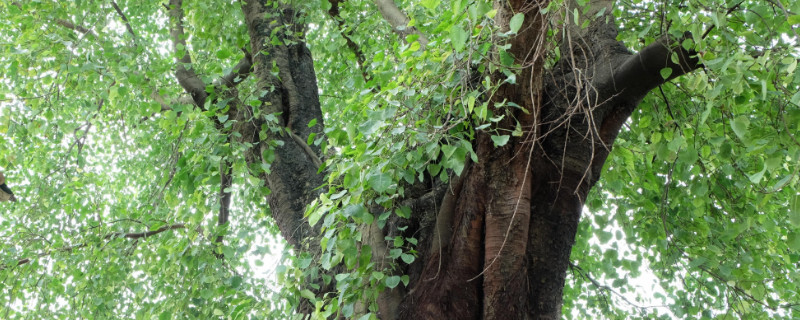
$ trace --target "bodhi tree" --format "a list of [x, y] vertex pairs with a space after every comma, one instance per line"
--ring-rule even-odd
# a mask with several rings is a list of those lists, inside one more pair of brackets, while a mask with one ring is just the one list
[[[2, 203], [0, 263], [2, 318], [225, 319], [301, 318], [420, 319], [689, 318], [792, 318], [800, 316], [798, 164], [800, 160], [800, 75], [797, 71], [800, 3], [780, 0], [580, 1], [466, 0], [180, 1], [19, 1], [1, 2], [0, 164], [19, 201]], [[287, 243], [272, 283], [261, 272], [274, 235]], [[656, 278], [649, 289], [636, 288], [642, 277]]]

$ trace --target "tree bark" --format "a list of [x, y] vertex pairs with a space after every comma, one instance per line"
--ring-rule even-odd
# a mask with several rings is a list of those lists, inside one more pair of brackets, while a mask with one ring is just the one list
[[[548, 1], [503, 0], [495, 2], [496, 20], [501, 30], [507, 30], [510, 18], [523, 12], [525, 24], [509, 42], [517, 64], [521, 65], [516, 84], [504, 84], [495, 95], [496, 101], [514, 101], [526, 111], [516, 110], [497, 125], [499, 129], [513, 129], [518, 119], [525, 133], [522, 137], [514, 137], [503, 147], [495, 147], [488, 133], [478, 132], [472, 145], [480, 161], [467, 164], [461, 177], [454, 178], [446, 188], [436, 181], [430, 190], [407, 193], [406, 200], [414, 211], [406, 233], [419, 235], [422, 240], [417, 248], [420, 258], [402, 270], [411, 278], [408, 290], [387, 290], [379, 300], [382, 319], [559, 319], [561, 312], [563, 287], [581, 211], [589, 190], [597, 181], [618, 131], [644, 95], [656, 86], [699, 67], [693, 53], [677, 46], [667, 37], [632, 55], [616, 38], [613, 18], [608, 13], [591, 23], [588, 29], [568, 27], [561, 36], [562, 58], [552, 70], [545, 70], [547, 19], [557, 19], [539, 14]], [[323, 173], [319, 172], [320, 147], [305, 144], [311, 134], [321, 138], [323, 124], [311, 55], [302, 38], [304, 28], [291, 5], [267, 9], [262, 0], [242, 3], [253, 51], [254, 74], [262, 91], [260, 113], [279, 115], [273, 124], [261, 117], [253, 130], [267, 126], [266, 135], [256, 140], [260, 147], [247, 161], [267, 163], [271, 168], [263, 177], [271, 191], [268, 202], [283, 236], [294, 247], [318, 253], [317, 231], [303, 220], [306, 205], [324, 191]], [[396, 234], [400, 231], [367, 226], [367, 242], [380, 243], [384, 235]], [[432, 198], [441, 204], [438, 211], [414, 201]], [[660, 76], [663, 68], [673, 69], [667, 80]], [[610, 8], [611, 1], [597, 1], [593, 4]], [[289, 28], [292, 32], [273, 32], [275, 28]], [[280, 45], [269, 37], [277, 33]], [[278, 67], [278, 74], [271, 73], [273, 64]], [[317, 126], [306, 126], [315, 118]], [[301, 35], [290, 39], [286, 34]]]
[[[265, 8], [265, 1], [244, 1], [243, 9], [251, 42], [251, 52], [258, 53], [254, 55], [254, 74], [258, 79], [258, 85], [263, 91], [260, 97], [262, 114], [279, 115], [276, 123], [261, 122], [268, 127], [271, 134], [260, 142], [260, 152], [254, 155], [256, 160], [266, 162], [272, 168], [264, 177], [270, 190], [269, 204], [283, 237], [292, 245], [299, 247], [305, 239], [313, 238], [317, 235], [304, 219], [305, 207], [322, 192], [323, 176], [317, 173], [319, 168], [315, 160], [322, 158], [319, 146], [304, 144], [311, 134], [321, 137], [324, 124], [318, 96], [318, 91], [311, 53], [302, 38], [288, 38], [288, 34], [302, 34], [305, 26], [295, 20], [297, 13], [291, 6], [281, 5], [277, 11]], [[271, 35], [276, 28], [290, 28], [292, 32], [275, 32], [282, 45], [273, 45]], [[275, 159], [261, 159], [262, 154], [273, 154]], [[273, 63], [278, 67], [278, 75], [271, 74]], [[316, 119], [317, 125], [311, 127], [307, 124]], [[292, 139], [293, 134], [301, 139]]]

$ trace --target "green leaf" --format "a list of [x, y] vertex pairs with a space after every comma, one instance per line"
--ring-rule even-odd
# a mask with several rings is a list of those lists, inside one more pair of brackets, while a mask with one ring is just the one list
[[367, 214], [367, 210], [362, 204], [358, 203], [360, 204], [353, 204], [348, 206], [344, 208], [343, 213], [344, 216], [349, 218], [352, 217], [362, 217], [366, 212]]
[[395, 288], [400, 283], [401, 279], [401, 277], [399, 276], [390, 276], [388, 277], [387, 277], [384, 283], [389, 288]]
[[368, 137], [373, 134], [376, 130], [380, 128], [383, 123], [383, 121], [376, 120], [372, 119], [370, 119], [361, 124], [358, 129], [363, 135]]
[[698, 257], [693, 259], [692, 259], [690, 263], [689, 264], [689, 268], [695, 268], [701, 265], [702, 265], [708, 261], [708, 259], [703, 257]]
[[441, 146], [441, 149], [444, 155], [445, 160], [446, 159], [449, 159], [455, 152], [457, 150], [457, 146], [447, 145], [446, 144]]
[[788, 243], [787, 243], [790, 249], [796, 252], [800, 252], [800, 234], [796, 231], [795, 231], [788, 235]]
[[499, 136], [495, 135], [492, 135], [491, 138], [493, 142], [495, 147], [500, 147], [506, 145], [510, 138], [510, 136], [508, 135], [503, 135]]
[[421, 3], [422, 7], [423, 6], [432, 12], [439, 6], [440, 2], [440, 0], [425, 0], [421, 1]]
[[404, 253], [399, 257], [407, 264], [411, 264], [415, 259], [415, 258], [413, 255]]
[[493, 8], [488, 3], [481, 1], [477, 1], [477, 2], [469, 6], [468, 11], [470, 20], [474, 21], [478, 21], [483, 15], [489, 12]]
[[314, 301], [316, 300], [314, 293], [307, 289], [303, 289], [300, 293], [302, 297], [303, 297], [309, 300]]
[[341, 191], [332, 195], [331, 194], [330, 200], [335, 200], [340, 198], [344, 196], [348, 191], [345, 189], [346, 190], [341, 190]]
[[407, 219], [411, 217], [411, 208], [407, 206], [401, 206], [401, 207], [395, 210], [395, 212], [399, 217]]
[[524, 20], [524, 14], [522, 13], [517, 13], [511, 18], [509, 22], [509, 26], [510, 32], [515, 33], [517, 33], [520, 29]]
[[372, 313], [369, 313], [365, 314], [358, 318], [358, 320], [368, 320], [372, 319], [373, 315]]
[[220, 48], [216, 53], [217, 58], [222, 59], [226, 59], [231, 56], [232, 53], [231, 52], [228, 48]]
[[800, 195], [795, 195], [790, 203], [789, 214], [789, 220], [792, 225], [796, 228], [800, 228]]
[[308, 217], [308, 221], [310, 226], [315, 226], [317, 223], [322, 217], [324, 213], [322, 210], [313, 210]]
[[445, 166], [452, 169], [456, 175], [460, 176], [463, 171], [465, 165], [467, 152], [469, 151], [462, 147], [457, 147], [452, 151], [454, 151], [447, 159], [445, 162]]
[[456, 51], [460, 52], [464, 50], [466, 43], [468, 39], [468, 35], [466, 31], [462, 29], [459, 25], [453, 25], [450, 29], [450, 38], [453, 45]]
[[668, 79], [672, 73], [672, 69], [668, 67], [664, 68], [663, 67], [660, 71], [660, 75], [661, 75], [663, 79]]
[[787, 20], [790, 25], [796, 25], [800, 24], [800, 15], [790, 15]]
[[467, 102], [468, 110], [469, 113], [472, 113], [476, 101], [476, 97], [472, 95], [471, 94], [468, 98]]
[[745, 116], [737, 116], [731, 124], [731, 126], [734, 132], [740, 139], [745, 140], [746, 135], [750, 124], [750, 120]]
[[368, 183], [370, 187], [374, 190], [379, 193], [383, 193], [391, 186], [392, 182], [391, 176], [386, 173], [382, 173], [378, 174], [371, 175], [368, 179]]
[[760, 182], [764, 175], [766, 171], [766, 166], [764, 166], [763, 169], [756, 173], [751, 175], [748, 175], [749, 180], [753, 183], [756, 184]]
[[573, 11], [573, 17], [574, 23], [575, 25], [579, 25], [579, 13], [578, 8], [574, 8]]
[[243, 280], [244, 279], [240, 276], [235, 276], [231, 278], [231, 287], [236, 288], [237, 288], [242, 284]]

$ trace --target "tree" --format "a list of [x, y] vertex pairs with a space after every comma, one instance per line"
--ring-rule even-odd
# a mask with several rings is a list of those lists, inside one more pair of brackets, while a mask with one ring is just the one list
[[[20, 202], [3, 204], [0, 276], [4, 318], [255, 318], [296, 316], [399, 319], [545, 319], [585, 317], [793, 318], [799, 316], [800, 206], [798, 192], [800, 101], [796, 26], [800, 23], [800, 3], [773, 1], [505, 1], [188, 1], [2, 2], [3, 65], [0, 160]], [[280, 292], [252, 273], [248, 258], [268, 252], [264, 238], [278, 233], [288, 244], [286, 264], [278, 267]], [[628, 279], [646, 272], [657, 274], [665, 297], [630, 296]]]

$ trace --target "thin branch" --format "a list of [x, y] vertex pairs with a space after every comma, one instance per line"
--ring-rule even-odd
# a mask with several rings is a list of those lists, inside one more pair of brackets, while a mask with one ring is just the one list
[[756, 298], [752, 295], [737, 285], [729, 285], [730, 280], [728, 280], [712, 271], [703, 265], [699, 265], [698, 269], [710, 275], [710, 276], [726, 286], [739, 296], [754, 303], [762, 305], [762, 306], [771, 310], [776, 311], [780, 308], [784, 308], [787, 309], [796, 307], [800, 304], [792, 303], [787, 303], [776, 306], [771, 306], [767, 303], [763, 301]]
[[[745, 1], [743, 1], [728, 9], [726, 13], [726, 16], [733, 12], [734, 11], [741, 6], [744, 2]], [[710, 25], [712, 26], [708, 27], [701, 37], [701, 39], [705, 39], [708, 35], [716, 26], [717, 25]]]
[[137, 239], [150, 237], [169, 230], [184, 229], [187, 227], [182, 223], [167, 225], [163, 226], [158, 229], [150, 231], [145, 232], [133, 233], [113, 233], [105, 236], [104, 238], [107, 239], [118, 238]]
[[575, 270], [583, 277], [588, 280], [596, 287], [602, 290], [610, 292], [628, 304], [635, 307], [640, 309], [657, 308], [666, 308], [667, 306], [660, 305], [650, 306], [641, 306], [629, 300], [623, 295], [606, 285], [600, 283], [589, 275], [589, 273], [579, 266], [571, 262], [569, 262], [570, 267]]
[[151, 98], [158, 103], [161, 107], [160, 112], [169, 111], [167, 110], [172, 110], [171, 104], [186, 105], [193, 105], [194, 101], [191, 96], [185, 95], [179, 97], [175, 99], [171, 99], [169, 103], [158, 93], [158, 88], [154, 88], [151, 94]]
[[[224, 229], [229, 220], [230, 206], [232, 193], [230, 189], [232, 185], [232, 177], [231, 173], [232, 169], [232, 164], [230, 160], [220, 160], [220, 174], [221, 178], [219, 190], [219, 195], [220, 207], [218, 215], [218, 226]], [[214, 242], [218, 247], [222, 245], [225, 231], [223, 230], [217, 230], [218, 234]], [[219, 259], [225, 258], [222, 253], [215, 253], [215, 256]]]
[[[61, 19], [57, 19], [54, 23], [66, 28], [86, 35], [90, 35], [95, 41], [99, 41], [100, 37], [91, 30], [80, 25], [77, 25], [67, 20]], [[117, 12], [125, 23], [129, 33], [133, 36], [134, 44], [136, 43], [136, 36], [128, 21], [127, 17], [121, 10], [115, 2], [111, 2]], [[151, 98], [161, 105], [161, 112], [172, 109], [157, 92], [159, 91], [156, 88], [151, 95]], [[173, 104], [194, 104], [193, 98], [181, 97], [172, 101]], [[22, 5], [18, 2], [15, 1], [11, 3], [21, 9], [22, 9]], [[151, 79], [144, 78], [148, 81]]]
[[[780, 8], [787, 20], [790, 18], [789, 12], [781, 2], [782, 1], [769, 1], [778, 7]], [[800, 36], [798, 36], [798, 35], [794, 26], [795, 25], [791, 25], [790, 28], [795, 36], [799, 40], [800, 40]]]
[[[339, 31], [342, 36], [346, 41], [348, 47], [355, 55], [358, 66], [361, 71], [362, 76], [366, 84], [368, 82], [369, 75], [367, 71], [365, 55], [359, 45], [352, 39], [353, 33], [353, 29], [346, 26], [343, 18], [341, 17], [339, 9], [339, 4], [344, 2], [347, 0], [331, 0], [331, 7], [328, 11], [328, 13], [338, 25]], [[380, 89], [373, 86], [372, 90], [377, 93]]]
[[[116, 238], [139, 239], [150, 237], [164, 232], [170, 230], [183, 229], [187, 227], [181, 223], [163, 226], [158, 229], [146, 232], [128, 233], [117, 232], [108, 234], [102, 238], [107, 240]], [[56, 252], [70, 252], [77, 249], [83, 248], [88, 246], [87, 242], [79, 245], [65, 247], [54, 250], [50, 250], [39, 254], [34, 258], [28, 258], [20, 259], [15, 263], [11, 265], [0, 265], [0, 271], [2, 271], [9, 268], [21, 266], [29, 263], [33, 261], [33, 259], [48, 256]]]
[[669, 101], [661, 85], [659, 85], [658, 88], [661, 94], [663, 100], [666, 106], [668, 113], [673, 121], [677, 121], [671, 110], [671, 106]]
[[123, 21], [129, 34], [133, 37], [134, 45], [136, 45], [137, 41], [137, 37], [132, 27], [131, 26], [127, 17], [122, 11], [115, 1], [111, 1], [111, 4]]
[[69, 29], [79, 32], [83, 34], [89, 35], [97, 39], [97, 35], [93, 32], [90, 30], [84, 27], [63, 19], [59, 19], [55, 21], [57, 24]]
[[[79, 32], [83, 34], [90, 35], [97, 39], [97, 35], [90, 30], [84, 27], [63, 19], [57, 19], [55, 23], [71, 30]], [[11, 4], [17, 7], [21, 10], [23, 9], [22, 4], [17, 1], [12, 1]]]
[[[72, 133], [77, 137], [70, 145], [66, 153], [67, 154], [71, 153], [72, 149], [77, 145], [78, 149], [76, 157], [76, 165], [80, 158], [80, 154], [82, 150], [86, 139], [88, 135], [88, 131], [91, 129], [92, 125], [91, 121], [97, 118], [101, 111], [105, 101], [104, 97], [99, 99], [97, 106], [97, 112], [85, 121], [84, 125], [77, 127]], [[112, 83], [108, 87], [105, 93], [108, 93], [112, 87], [116, 85], [116, 81], [112, 79]], [[83, 128], [84, 132], [82, 136], [78, 137], [78, 132]]]

